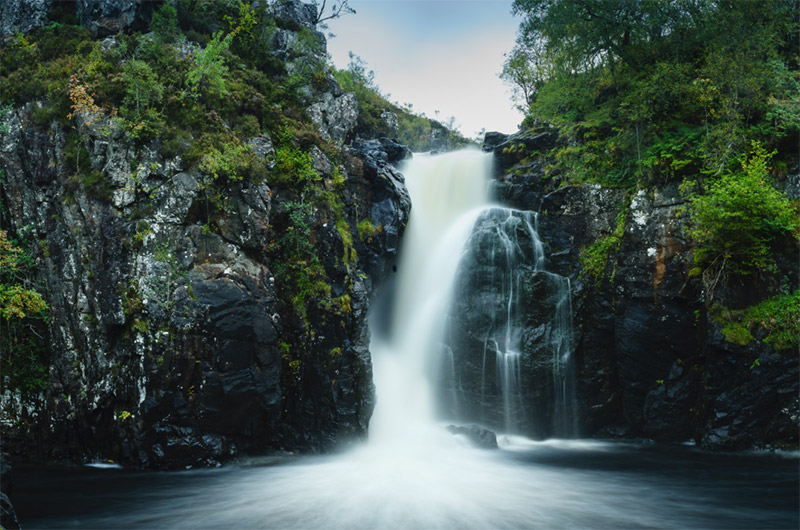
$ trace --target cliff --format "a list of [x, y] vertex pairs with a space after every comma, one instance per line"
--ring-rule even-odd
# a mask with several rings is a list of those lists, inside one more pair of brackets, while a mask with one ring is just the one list
[[[797, 447], [800, 422], [800, 398], [797, 343], [778, 343], [767, 336], [781, 317], [790, 332], [797, 329], [796, 316], [789, 308], [783, 316], [776, 312], [749, 322], [746, 336], [737, 335], [737, 316], [748, 308], [798, 290], [798, 241], [791, 238], [772, 248], [775, 266], [755, 274], [730, 278], [726, 284], [709, 285], [692, 270], [697, 244], [689, 235], [688, 194], [674, 183], [632, 191], [590, 183], [564, 186], [546, 171], [548, 151], [559, 142], [556, 134], [545, 130], [512, 135], [488, 134], [484, 148], [496, 153], [496, 190], [501, 201], [516, 208], [538, 213], [539, 231], [546, 247], [547, 269], [571, 279], [573, 309], [575, 382], [579, 435], [603, 437], [644, 437], [662, 441], [693, 440], [706, 448]], [[781, 184], [789, 199], [798, 199], [799, 166], [795, 166]], [[538, 423], [528, 433], [545, 437], [553, 432], [551, 425]], [[529, 368], [523, 380], [535, 381], [535, 368]], [[533, 335], [535, 328], [522, 330]]]
[[152, 469], [218, 465], [241, 454], [275, 451], [328, 451], [365, 437], [374, 402], [366, 313], [373, 295], [389, 271], [410, 207], [402, 176], [390, 165], [411, 153], [391, 141], [357, 138], [354, 129], [360, 112], [354, 96], [341, 90], [324, 61], [325, 38], [314, 27], [315, 8], [292, 0], [265, 7], [218, 3], [216, 9], [155, 3], [79, 2], [75, 5], [18, 2], [4, 4], [3, 91], [5, 107], [0, 151], [2, 230], [29, 258], [24, 284], [40, 292], [48, 306], [43, 317], [6, 320], [2, 412], [3, 448], [15, 460], [113, 461]]

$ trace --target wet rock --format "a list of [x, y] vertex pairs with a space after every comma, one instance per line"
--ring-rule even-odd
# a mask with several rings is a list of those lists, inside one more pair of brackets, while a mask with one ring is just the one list
[[101, 37], [121, 32], [146, 31], [156, 3], [150, 0], [77, 0], [77, 12], [81, 25], [87, 27], [95, 37]]
[[566, 354], [570, 348], [569, 330], [563, 327], [569, 314], [569, 295], [567, 279], [542, 270], [544, 256], [535, 228], [534, 213], [496, 208], [486, 212], [477, 220], [460, 262], [453, 289], [453, 300], [448, 313], [443, 366], [453, 366], [453, 374], [445, 373], [438, 383], [440, 402], [445, 405], [444, 415], [466, 421], [478, 421], [491, 427], [517, 431], [536, 438], [544, 438], [573, 430], [562, 422], [565, 409], [574, 406], [558, 398], [569, 373], [566, 362], [558, 353]]
[[[686, 234], [686, 217], [679, 214], [685, 200], [675, 183], [647, 191], [641, 190], [627, 200], [623, 191], [587, 184], [547, 191], [558, 183], [543, 179], [541, 160], [517, 164], [514, 157], [501, 158], [496, 188], [503, 201], [516, 207], [539, 210], [539, 226], [546, 252], [548, 269], [571, 278], [576, 337], [575, 362], [580, 421], [584, 434], [603, 436], [647, 437], [672, 441], [695, 439], [704, 447], [729, 449], [797, 444], [799, 413], [796, 355], [777, 354], [758, 340], [742, 348], [725, 340], [720, 325], [707, 314], [707, 296], [698, 280], [689, 277], [693, 246]], [[729, 282], [723, 289], [717, 289], [715, 302], [734, 308], [745, 307], [779, 292], [773, 273], [764, 272], [755, 280]], [[582, 276], [581, 250], [614, 232], [618, 212], [624, 208], [627, 212], [618, 248], [610, 254], [605, 275], [596, 281]], [[783, 254], [775, 254], [780, 276], [796, 286], [796, 268], [784, 264]], [[491, 134], [486, 146], [496, 151], [504, 141], [508, 147], [513, 139]], [[793, 189], [792, 170], [783, 183], [788, 191]], [[535, 336], [536, 326], [522, 332]]]
[[389, 138], [381, 138], [380, 141], [382, 150], [386, 153], [388, 163], [395, 163], [412, 157], [412, 152], [408, 147], [397, 142]]
[[8, 455], [0, 451], [0, 526], [5, 529], [19, 529], [20, 525], [13, 505], [10, 498], [13, 494], [14, 490], [14, 485], [12, 468], [8, 461]]
[[493, 151], [499, 146], [503, 144], [507, 141], [509, 135], [498, 132], [486, 132], [484, 136], [484, 141], [481, 148], [485, 151]]
[[388, 156], [379, 140], [363, 140], [357, 139], [349, 150], [351, 156], [347, 171], [357, 177], [348, 182], [348, 201], [355, 201], [357, 197], [365, 197], [370, 205], [366, 218], [374, 229], [374, 234], [364, 234], [357, 243], [356, 250], [365, 263], [365, 271], [372, 278], [387, 278], [399, 249], [401, 237], [405, 228], [411, 206], [410, 198], [404, 182], [404, 176], [388, 162]]
[[6, 37], [13, 35], [18, 32], [22, 34], [26, 34], [36, 28], [44, 26], [47, 22], [52, 0], [4, 0], [0, 5], [0, 36]]
[[494, 449], [498, 448], [496, 434], [492, 431], [476, 424], [471, 424], [467, 425], [448, 425], [446, 428], [451, 434], [463, 436], [475, 447], [483, 449]]

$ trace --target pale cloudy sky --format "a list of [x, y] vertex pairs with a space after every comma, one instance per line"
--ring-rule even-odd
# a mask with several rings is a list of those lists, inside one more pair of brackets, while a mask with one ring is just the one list
[[509, 88], [498, 77], [504, 59], [503, 54], [512, 49], [519, 21], [510, 14], [511, 0], [350, 0], [349, 4], [358, 12], [329, 22], [329, 31], [337, 36], [328, 40], [328, 50], [337, 68], [347, 68], [349, 50], [360, 56], [375, 73], [375, 79], [383, 93], [389, 93], [392, 101], [402, 104], [411, 103], [415, 111], [445, 122], [453, 115], [462, 134], [471, 138], [482, 128], [510, 133], [515, 131], [523, 116], [513, 107]]

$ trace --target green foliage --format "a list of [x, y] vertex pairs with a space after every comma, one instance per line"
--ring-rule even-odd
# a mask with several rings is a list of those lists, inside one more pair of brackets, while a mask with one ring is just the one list
[[312, 230], [311, 225], [314, 213], [310, 205], [293, 201], [284, 204], [290, 223], [277, 243], [282, 255], [283, 260], [275, 265], [275, 273], [285, 284], [280, 287], [291, 292], [291, 303], [295, 311], [303, 320], [307, 320], [307, 303], [312, 299], [321, 299], [330, 295], [330, 287], [325, 280], [326, 275], [311, 239]]
[[768, 344], [778, 351], [800, 348], [800, 290], [793, 293], [777, 296], [765, 300], [758, 304], [742, 310], [732, 310], [718, 306], [713, 306], [711, 312], [714, 319], [719, 323], [723, 325], [722, 332], [727, 341], [740, 345], [745, 346], [755, 339], [753, 334], [757, 333], [762, 339], [764, 343]]
[[134, 59], [127, 62], [123, 67], [122, 78], [125, 84], [125, 94], [119, 112], [121, 117], [127, 120], [130, 135], [135, 138], [151, 138], [164, 128], [164, 119], [161, 112], [153, 106], [162, 100], [165, 89], [154, 70], [145, 61]]
[[791, 164], [800, 134], [800, 90], [798, 86], [796, 3], [775, 0], [759, 2], [672, 2], [639, 2], [550, 0], [514, 0], [513, 11], [522, 18], [517, 44], [507, 59], [502, 76], [514, 84], [529, 104], [525, 125], [532, 127], [545, 124], [558, 130], [563, 141], [552, 154], [552, 170], [564, 173], [566, 183], [590, 181], [630, 188], [643, 187], [730, 170], [752, 140], [758, 140], [769, 149], [776, 149], [783, 164]]
[[202, 158], [199, 165], [200, 169], [211, 175], [214, 179], [225, 178], [231, 181], [240, 181], [244, 179], [244, 175], [252, 166], [256, 164], [254, 153], [250, 145], [237, 142], [223, 143], [220, 148], [212, 147]]
[[342, 259], [349, 274], [351, 271], [351, 266], [355, 264], [357, 257], [356, 251], [353, 247], [353, 239], [350, 227], [345, 217], [341, 216], [337, 216], [336, 223], [336, 228], [342, 240], [344, 249]]
[[151, 18], [150, 25], [150, 31], [154, 32], [161, 39], [166, 42], [171, 42], [178, 33], [178, 18], [177, 9], [169, 2], [164, 2], [159, 9], [154, 12]]
[[800, 219], [796, 208], [785, 196], [771, 185], [768, 173], [768, 163], [772, 155], [764, 150], [758, 143], [754, 143], [752, 156], [741, 159], [741, 170], [725, 173], [709, 182], [702, 191], [691, 195], [688, 209], [691, 225], [689, 234], [698, 245], [694, 255], [694, 264], [708, 275], [718, 278], [725, 274], [744, 275], [773, 266], [772, 245], [800, 237]]
[[39, 292], [34, 289], [33, 280], [34, 262], [26, 251], [21, 248], [17, 242], [8, 238], [6, 231], [0, 230], [0, 349], [3, 353], [0, 357], [0, 367], [4, 376], [0, 382], [0, 388], [19, 389], [24, 395], [46, 388], [47, 369], [44, 346], [42, 336], [42, 322], [47, 319], [46, 311], [49, 307]]
[[304, 151], [290, 144], [282, 144], [276, 150], [276, 166], [270, 179], [270, 183], [290, 187], [295, 187], [302, 186], [311, 181], [321, 181], [321, 176], [312, 168], [312, 161], [310, 153]]
[[9, 130], [8, 126], [3, 122], [7, 114], [12, 110], [12, 106], [10, 104], [6, 105], [0, 102], [0, 136], [6, 134]]
[[210, 42], [195, 57], [194, 63], [187, 73], [186, 82], [190, 95], [196, 98], [201, 95], [224, 96], [229, 93], [226, 83], [225, 75], [228, 71], [224, 55], [229, 49], [233, 36], [229, 34], [225, 36], [223, 31], [218, 31], [213, 36]]
[[596, 287], [599, 287], [606, 276], [606, 272], [608, 268], [609, 257], [619, 249], [624, 233], [625, 222], [628, 210], [627, 207], [620, 210], [616, 219], [616, 226], [614, 232], [604, 237], [598, 239], [586, 248], [581, 250], [580, 260], [584, 273], [587, 278], [593, 279]]
[[358, 222], [356, 227], [359, 235], [359, 238], [363, 241], [369, 240], [377, 235], [382, 232], [382, 225], [375, 226], [371, 218], [366, 218]]

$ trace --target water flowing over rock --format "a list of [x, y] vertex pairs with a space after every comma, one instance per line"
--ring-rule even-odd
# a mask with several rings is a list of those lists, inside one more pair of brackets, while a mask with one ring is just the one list
[[470, 443], [476, 447], [484, 449], [496, 449], [498, 446], [495, 433], [490, 430], [475, 424], [461, 426], [451, 425], [447, 426], [447, 429], [451, 434], [464, 436]]
[[568, 279], [545, 271], [544, 249], [536, 228], [536, 213], [494, 207], [484, 212], [479, 218], [461, 259], [448, 320], [444, 351], [451, 356], [452, 374], [443, 373], [444, 396], [453, 395], [448, 412], [461, 420], [475, 421], [509, 432], [520, 432], [540, 438], [575, 435], [571, 361], [572, 343], [570, 287]]
[[[765, 345], [739, 346], [725, 340], [721, 327], [708, 312], [702, 282], [690, 276], [693, 249], [686, 233], [687, 217], [679, 214], [686, 200], [675, 183], [627, 196], [624, 191], [591, 184], [559, 187], [559, 177], [545, 177], [543, 157], [523, 160], [507, 147], [513, 144], [512, 137], [487, 133], [485, 148], [499, 156], [494, 187], [502, 203], [539, 212], [539, 230], [548, 256], [548, 269], [571, 279], [576, 333], [574, 356], [579, 425], [583, 434], [599, 436], [644, 436], [667, 441], [697, 440], [703, 446], [714, 448], [745, 448], [796, 444], [800, 417], [798, 413], [798, 368], [796, 352], [773, 352]], [[585, 275], [581, 261], [582, 252], [598, 239], [611, 237], [620, 234], [602, 277], [595, 281]], [[722, 303], [740, 308], [752, 303], [759, 288], [778, 295], [780, 289], [769, 275], [762, 275], [759, 287], [748, 282], [729, 285], [719, 294]], [[555, 141], [551, 133], [526, 133], [530, 141]], [[797, 268], [779, 263], [780, 275], [797, 279]], [[536, 327], [526, 327], [524, 333], [533, 333]]]
[[[400, 379], [410, 382], [420, 370], [427, 374], [412, 392], [421, 403], [413, 417], [398, 402], [391, 420], [378, 409], [373, 427], [380, 433], [384, 422], [391, 425], [400, 420], [412, 423], [433, 415], [441, 419], [480, 423], [505, 432], [522, 433], [543, 438], [551, 435], [574, 436], [571, 362], [571, 309], [569, 280], [544, 270], [545, 254], [536, 229], [535, 213], [488, 206], [488, 181], [491, 171], [491, 156], [467, 151], [449, 155], [419, 156], [404, 165], [414, 206], [403, 248], [391, 327], [394, 332], [378, 351], [390, 350], [377, 358], [392, 357], [392, 374], [409, 373]], [[405, 401], [408, 389], [392, 399]], [[378, 378], [378, 384], [389, 385], [393, 382]]]

